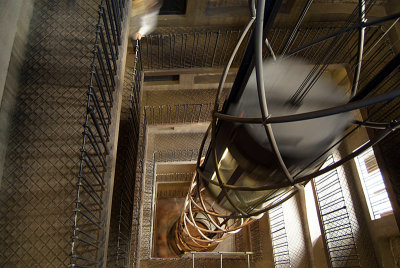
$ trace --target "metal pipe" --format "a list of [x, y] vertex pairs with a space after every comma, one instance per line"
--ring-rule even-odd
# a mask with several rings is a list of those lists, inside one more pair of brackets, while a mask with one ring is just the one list
[[[269, 115], [266, 99], [264, 86], [264, 82], [262, 58], [263, 31], [263, 20], [264, 16], [265, 0], [259, 0], [257, 8], [257, 14], [255, 34], [255, 49], [256, 71], [257, 89], [258, 93], [261, 113], [263, 120], [270, 116]], [[282, 170], [289, 182], [293, 183], [293, 179], [286, 166], [279, 151], [273, 132], [271, 125], [267, 124], [263, 124], [266, 131], [270, 144]]]
[[[360, 29], [359, 27], [359, 37], [358, 35], [359, 40], [358, 47], [357, 62], [356, 69], [354, 74], [352, 86], [350, 96], [354, 97], [356, 93], [358, 88], [362, 62], [363, 56], [364, 45], [365, 31], [365, 27], [361, 27]], [[361, 24], [366, 22], [365, 15], [365, 0], [359, 0], [359, 23]]]
[[354, 30], [362, 27], [366, 28], [375, 25], [380, 24], [387, 21], [394, 20], [400, 17], [400, 13], [396, 13], [376, 20], [359, 24], [353, 25], [338, 31], [327, 36], [316, 40], [302, 47], [290, 52], [287, 56], [291, 56], [310, 47], [335, 37]]
[[307, 1], [296, 23], [288, 40], [287, 41], [281, 54], [283, 55], [286, 53], [290, 46], [292, 42], [295, 37], [298, 30], [307, 12], [311, 5], [313, 0], [307, 0]]
[[351, 102], [347, 104], [338, 106], [331, 108], [324, 109], [317, 111], [295, 114], [294, 115], [282, 116], [270, 117], [263, 120], [262, 118], [242, 118], [228, 115], [220, 113], [215, 113], [215, 116], [220, 119], [228, 121], [252, 124], [266, 124], [283, 123], [299, 121], [313, 119], [332, 115], [346, 112], [363, 108], [383, 102], [391, 100], [400, 96], [400, 88], [390, 92], [382, 95], [369, 98], [369, 99]]

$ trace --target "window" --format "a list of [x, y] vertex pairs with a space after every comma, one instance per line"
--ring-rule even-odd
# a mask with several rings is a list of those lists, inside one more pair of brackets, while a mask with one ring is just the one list
[[372, 147], [354, 159], [355, 160], [357, 168], [361, 181], [361, 182], [366, 199], [370, 214], [372, 220], [378, 219], [385, 215], [392, 213], [392, 208], [381, 173], [375, 157]]

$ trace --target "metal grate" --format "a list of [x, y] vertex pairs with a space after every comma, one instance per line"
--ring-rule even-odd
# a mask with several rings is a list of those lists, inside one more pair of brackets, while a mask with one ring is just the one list
[[82, 115], [85, 111], [85, 96], [88, 74], [80, 70], [88, 70], [91, 60], [88, 55], [91, 51], [97, 14], [97, 1], [55, 1], [35, 0], [34, 4], [33, 15], [30, 25], [25, 57], [20, 75], [21, 79], [15, 94], [15, 109], [10, 120], [7, 150], [0, 190], [0, 267], [64, 267], [69, 264], [71, 244], [70, 239], [72, 222], [71, 213], [75, 196], [74, 191], [73, 179], [78, 172], [79, 156], [78, 152], [81, 141]]
[[207, 122], [211, 121], [211, 114], [214, 107], [214, 103], [208, 103], [206, 104], [180, 104], [170, 105], [150, 106], [146, 106], [144, 109], [149, 125], [166, 124], [175, 124], [196, 123]]
[[143, 135], [140, 120], [141, 109], [140, 105], [141, 101], [142, 73], [141, 56], [139, 48], [139, 42], [137, 42], [134, 66], [133, 67], [130, 98], [130, 115], [128, 121], [128, 129], [125, 130], [128, 134], [126, 138], [128, 143], [125, 146], [126, 150], [123, 155], [124, 159], [124, 169], [123, 174], [119, 175], [122, 177], [122, 181], [115, 182], [120, 184], [118, 190], [121, 194], [117, 195], [119, 198], [118, 230], [116, 240], [116, 248], [115, 252], [116, 256], [115, 263], [115, 267], [129, 267], [130, 258], [132, 222], [133, 220], [132, 215], [134, 207], [135, 195], [135, 179], [137, 172], [142, 170], [143, 166], [140, 160], [144, 154], [144, 144], [139, 145], [139, 139], [143, 140]]
[[155, 158], [157, 162], [172, 162], [193, 161], [197, 161], [198, 154], [198, 150], [194, 149], [184, 149], [180, 150], [155, 151]]
[[275, 208], [271, 209], [269, 212], [270, 227], [271, 231], [274, 262], [275, 267], [290, 267], [290, 262], [288, 241], [286, 232], [284, 216], [282, 205], [280, 205]]
[[181, 182], [191, 182], [192, 179], [194, 174], [194, 170], [193, 172], [181, 173], [169, 173], [157, 174], [157, 182], [160, 183], [160, 182], [162, 183]]
[[[159, 34], [153, 34], [143, 38], [143, 56], [144, 68], [149, 70], [158, 69], [193, 68], [204, 68], [221, 67], [225, 66], [233, 50], [235, 44], [238, 40], [241, 34], [241, 30], [237, 29], [221, 29], [204, 31], [204, 30], [182, 33], [177, 30], [171, 29], [173, 33]], [[241, 56], [237, 56], [234, 62], [234, 66], [238, 66], [241, 60]], [[243, 50], [242, 48], [239, 55], [243, 55]]]
[[145, 116], [142, 125], [141, 130], [141, 135], [139, 139], [140, 149], [139, 154], [137, 158], [137, 164], [136, 175], [134, 178], [134, 191], [133, 198], [134, 200], [133, 205], [130, 242], [129, 262], [130, 266], [136, 267], [137, 262], [137, 258], [139, 257], [138, 253], [140, 249], [139, 236], [140, 229], [141, 209], [141, 201], [143, 197], [143, 185], [145, 166], [145, 150], [147, 134], [147, 122]]
[[[315, 190], [318, 206], [319, 216], [323, 230], [323, 234], [329, 257], [330, 262], [332, 267], [341, 267], [345, 266], [360, 267], [360, 263], [358, 251], [356, 245], [355, 237], [348, 211], [347, 210], [346, 201], [342, 192], [342, 189], [337, 170], [337, 168], [326, 174], [318, 177], [313, 180], [313, 185]], [[332, 154], [327, 160], [323, 166], [323, 168], [334, 163]]]
[[105, 176], [107, 169], [107, 157], [110, 153], [109, 147], [111, 118], [116, 86], [115, 76], [117, 72], [117, 62], [119, 55], [118, 48], [121, 44], [122, 22], [126, 15], [127, 6], [124, 0], [101, 0], [99, 6], [92, 60], [91, 65], [85, 117], [78, 178], [74, 213], [71, 255], [71, 267], [85, 267], [93, 265], [103, 266], [103, 253], [98, 253], [104, 251], [104, 237], [101, 233], [104, 228], [107, 219], [104, 214], [109, 201], [105, 199], [110, 189], [110, 183]]

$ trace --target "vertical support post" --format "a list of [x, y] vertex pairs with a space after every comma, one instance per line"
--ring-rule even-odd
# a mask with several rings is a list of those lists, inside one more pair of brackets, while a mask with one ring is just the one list
[[298, 196], [297, 203], [298, 209], [300, 214], [301, 224], [303, 228], [304, 236], [304, 240], [305, 246], [308, 256], [309, 267], [315, 267], [313, 248], [310, 231], [307, 212], [305, 193], [304, 186], [299, 184], [298, 186], [297, 184], [298, 192]]
[[250, 268], [250, 254], [247, 254], [247, 260], [248, 268]]
[[194, 253], [192, 253], [192, 268], [194, 268], [195, 267], [194, 262]]
[[220, 267], [222, 268], [223, 267], [222, 260], [222, 253], [220, 253]]

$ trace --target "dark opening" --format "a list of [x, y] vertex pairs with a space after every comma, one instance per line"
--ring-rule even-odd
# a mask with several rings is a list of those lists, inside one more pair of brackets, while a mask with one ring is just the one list
[[149, 82], [172, 81], [179, 81], [179, 75], [156, 75], [152, 76], [145, 76], [144, 78], [144, 82]]
[[163, 3], [159, 14], [162, 15], [182, 15], [186, 13], [186, 0], [163, 0]]

